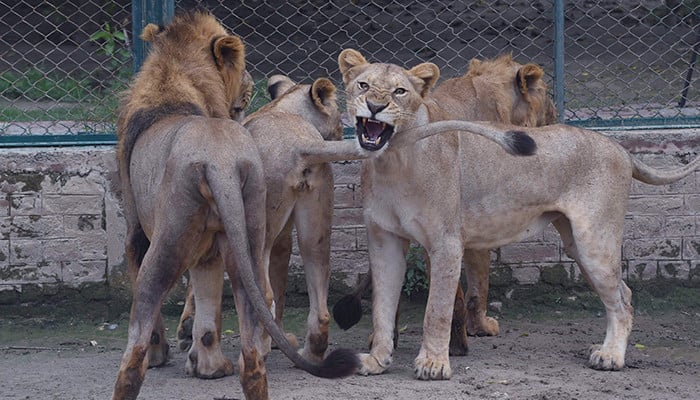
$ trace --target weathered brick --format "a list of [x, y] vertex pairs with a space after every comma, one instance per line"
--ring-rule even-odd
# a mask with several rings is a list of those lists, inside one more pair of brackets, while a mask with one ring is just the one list
[[59, 283], [61, 280], [61, 266], [57, 263], [53, 263], [44, 262], [40, 263], [32, 263], [17, 265], [13, 265], [6, 268], [0, 268], [0, 284], [16, 284], [39, 283]]
[[647, 260], [662, 260], [678, 258], [681, 254], [682, 244], [680, 239], [657, 238], [659, 239], [643, 239], [625, 240], [623, 244], [623, 258], [630, 260], [636, 259]]
[[91, 171], [88, 175], [84, 176], [80, 175], [76, 175], [68, 176], [61, 188], [61, 194], [79, 194], [84, 195], [95, 194], [102, 195], [105, 191], [105, 186], [104, 179], [98, 171]]
[[11, 216], [34, 215], [42, 215], [43, 213], [41, 194], [37, 193], [14, 193], [10, 195], [10, 208], [9, 212]]
[[10, 235], [10, 239], [19, 238], [25, 239], [34, 238], [48, 239], [62, 237], [64, 234], [63, 220], [61, 216], [50, 215], [48, 216], [19, 216], [13, 217]]
[[628, 203], [628, 214], [670, 215], [682, 213], [686, 210], [683, 197], [682, 195], [669, 195], [665, 196], [631, 196]]
[[354, 208], [362, 206], [355, 198], [355, 192], [356, 192], [354, 184], [347, 184], [343, 185], [335, 185], [334, 190], [334, 208]]
[[518, 284], [534, 284], [540, 282], [540, 269], [536, 266], [514, 266], [512, 269], [512, 277], [516, 280]]
[[631, 215], [625, 218], [624, 234], [624, 238], [632, 239], [636, 238], [655, 237], [659, 236], [664, 227], [664, 217], [655, 215]]
[[106, 259], [107, 255], [107, 244], [106, 233], [102, 232], [96, 232], [92, 234], [85, 234], [69, 238], [53, 240], [49, 240], [44, 243], [44, 258], [48, 261], [70, 261], [93, 260], [99, 260]]
[[366, 251], [336, 251], [332, 253], [331, 260], [331, 269], [338, 272], [347, 273], [348, 276], [367, 272], [369, 268], [369, 258]]
[[1, 199], [0, 197], [0, 218], [9, 216], [10, 214], [10, 203], [6, 198], [2, 197]]
[[639, 261], [635, 260], [629, 262], [628, 274], [628, 278], [632, 280], [647, 280], [657, 278], [658, 268], [657, 262], [653, 260], [643, 261]]
[[670, 237], [693, 236], [696, 231], [696, 227], [694, 218], [689, 218], [686, 216], [667, 216], [663, 229], [658, 236], [666, 237]]
[[348, 251], [357, 250], [356, 228], [348, 228], [346, 229], [333, 229], [331, 235], [331, 250], [334, 251], [343, 250]]
[[104, 196], [100, 195], [46, 195], [43, 199], [43, 209], [45, 214], [59, 214], [63, 215], [70, 214], [102, 214]]
[[66, 262], [62, 262], [62, 279], [64, 283], [74, 285], [87, 282], [99, 282], [105, 280], [107, 271], [106, 260], [97, 260], [93, 261], [88, 261]]
[[355, 184], [360, 182], [361, 161], [347, 161], [345, 162], [336, 162], [332, 163], [333, 172], [334, 176], [334, 182], [337, 184]]
[[349, 208], [347, 209], [335, 209], [333, 215], [333, 227], [342, 227], [364, 225], [363, 213], [361, 208]]
[[61, 238], [63, 239], [48, 240], [43, 243], [43, 258], [47, 261], [55, 262], [70, 261], [75, 261], [80, 260], [80, 253], [76, 238]]
[[9, 266], [10, 252], [10, 241], [8, 240], [0, 240], [0, 268], [3, 268]]
[[17, 265], [35, 265], [43, 261], [43, 247], [41, 241], [34, 239], [15, 239], [10, 242], [9, 262], [10, 266]]
[[690, 261], [660, 261], [658, 264], [658, 268], [661, 276], [668, 278], [672, 278], [684, 280], [688, 280], [690, 271]]
[[682, 258], [688, 260], [700, 260], [700, 237], [693, 236], [695, 237], [688, 237], [683, 239], [683, 251]]
[[515, 263], [526, 262], [530, 263], [558, 261], [560, 257], [559, 246], [553, 243], [534, 243], [516, 243], [501, 247], [500, 252], [501, 257], [500, 262], [505, 263]]
[[63, 221], [66, 236], [71, 236], [94, 232], [104, 232], [104, 225], [105, 223], [102, 215], [88, 214], [82, 214], [78, 215], [67, 215], [63, 217]]
[[0, 239], [9, 239], [11, 231], [12, 225], [12, 219], [14, 218], [8, 217], [2, 217], [4, 218], [0, 218]]

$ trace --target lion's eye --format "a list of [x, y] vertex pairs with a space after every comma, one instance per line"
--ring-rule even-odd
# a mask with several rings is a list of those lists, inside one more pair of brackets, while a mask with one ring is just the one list
[[359, 89], [364, 91], [368, 89], [369, 87], [368, 83], [364, 82], [358, 82], [358, 87]]
[[398, 95], [402, 95], [406, 93], [407, 92], [406, 89], [402, 88], [398, 88], [394, 90], [394, 94]]

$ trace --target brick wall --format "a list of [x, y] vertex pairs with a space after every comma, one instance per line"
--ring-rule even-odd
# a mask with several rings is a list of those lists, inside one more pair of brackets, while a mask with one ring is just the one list
[[[124, 285], [123, 239], [125, 226], [112, 185], [116, 176], [113, 147], [75, 147], [69, 148], [0, 149], [0, 304], [21, 300], [28, 290], [52, 293], [62, 287], [78, 288], [93, 285]], [[650, 186], [635, 182], [630, 198], [622, 253], [626, 279], [649, 279], [669, 277], [700, 282], [700, 170], [681, 181], [668, 186]], [[332, 250], [333, 280], [352, 286], [359, 274], [366, 272], [368, 264], [366, 234], [362, 219], [359, 179], [360, 162], [335, 163], [335, 206]], [[550, 227], [536, 237], [495, 250], [492, 254], [494, 272], [508, 277], [510, 284], [532, 284], [564, 274], [568, 279], [580, 279], [578, 269], [564, 253], [556, 232]], [[638, 157], [655, 167], [670, 167], [700, 154], [700, 137], [694, 129], [685, 131], [626, 132], [610, 134]], [[294, 254], [292, 272], [299, 273], [301, 260]]]

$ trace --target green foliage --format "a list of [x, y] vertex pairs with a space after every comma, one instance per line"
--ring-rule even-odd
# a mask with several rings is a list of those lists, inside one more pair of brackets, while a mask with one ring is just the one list
[[56, 74], [49, 74], [37, 68], [32, 68], [21, 74], [10, 71], [0, 74], [0, 96], [10, 99], [15, 99], [22, 98], [30, 100], [50, 100], [73, 101], [82, 101], [86, 99], [90, 96], [89, 87], [89, 79], [86, 77], [74, 77]]
[[402, 290], [405, 295], [409, 298], [422, 293], [428, 289], [428, 277], [426, 271], [426, 262], [422, 248], [416, 245], [411, 244], [406, 257], [407, 267], [404, 283]]
[[92, 34], [89, 39], [101, 45], [98, 54], [102, 54], [108, 58], [107, 65], [107, 69], [121, 80], [128, 80], [131, 74], [131, 68], [122, 68], [127, 64], [131, 58], [131, 53], [129, 49], [129, 43], [125, 32], [116, 27], [112, 27], [109, 22], [105, 22], [103, 29]]

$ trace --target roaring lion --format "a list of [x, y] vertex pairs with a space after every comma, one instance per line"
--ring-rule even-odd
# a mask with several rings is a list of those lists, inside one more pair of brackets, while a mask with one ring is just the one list
[[[489, 60], [472, 59], [465, 75], [442, 82], [424, 100], [436, 114], [436, 118], [471, 121], [492, 121], [524, 126], [541, 126], [556, 123], [556, 114], [554, 106], [547, 92], [547, 86], [543, 79], [544, 71], [537, 65], [532, 63], [522, 64], [515, 62], [509, 53]], [[463, 355], [467, 353], [467, 335], [497, 335], [499, 331], [498, 321], [486, 316], [486, 309], [489, 279], [490, 254], [488, 250], [465, 249], [463, 257], [466, 264], [467, 286], [466, 300], [460, 284], [457, 288], [450, 340], [450, 355]], [[341, 328], [348, 329], [359, 321], [362, 311], [360, 300], [371, 285], [371, 274], [367, 274], [349, 296], [345, 296], [334, 306], [333, 315]], [[355, 50], [347, 49], [344, 54], [360, 55]], [[394, 346], [399, 335], [396, 330]], [[429, 272], [430, 260], [426, 258]]]
[[[592, 349], [588, 365], [599, 370], [618, 370], [623, 367], [626, 347], [632, 324], [631, 292], [621, 278], [621, 246], [628, 196], [633, 179], [656, 185], [668, 184], [688, 175], [700, 167], [700, 156], [689, 164], [671, 171], [658, 171], [636, 160], [618, 144], [601, 134], [565, 125], [556, 125], [534, 128], [483, 122], [462, 122], [467, 130], [429, 137], [404, 146], [396, 145], [408, 131], [427, 129], [444, 118], [444, 111], [425, 98], [439, 76], [438, 66], [426, 62], [407, 70], [392, 64], [369, 63], [357, 51], [342, 51], [338, 62], [346, 90], [348, 114], [356, 121], [356, 135], [360, 146], [377, 154], [363, 162], [361, 186], [373, 286], [373, 316], [374, 336], [369, 354], [361, 354], [361, 375], [383, 373], [392, 362], [394, 320], [406, 268], [405, 254], [410, 240], [425, 247], [431, 261], [430, 285], [423, 327], [423, 341], [415, 363], [415, 377], [428, 380], [449, 379], [452, 374], [449, 361], [450, 324], [464, 249], [486, 250], [520, 240], [539, 231], [551, 223], [560, 232], [567, 253], [576, 260], [584, 276], [606, 306], [607, 328], [604, 343]], [[529, 157], [513, 157], [491, 142], [470, 133], [522, 131], [536, 141], [536, 153]]]
[[[243, 392], [247, 399], [268, 399], [266, 372], [263, 357], [265, 350], [263, 327], [295, 365], [315, 375], [329, 378], [345, 376], [356, 371], [358, 360], [354, 353], [344, 350], [333, 352], [320, 364], [304, 359], [287, 341], [270, 312], [272, 293], [262, 259], [265, 236], [265, 185], [262, 164], [255, 142], [241, 125], [233, 120], [245, 69], [244, 46], [239, 37], [231, 35], [207, 12], [192, 12], [177, 16], [164, 29], [149, 23], [142, 36], [153, 44], [150, 53], [124, 97], [117, 123], [118, 148], [117, 157], [124, 212], [127, 224], [126, 256], [133, 294], [127, 344], [114, 386], [113, 399], [136, 399], [148, 368], [167, 361], [167, 343], [159, 313], [164, 296], [188, 267], [199, 314], [217, 316], [221, 305], [221, 284], [225, 267], [231, 280], [240, 326], [241, 354], [238, 361]], [[193, 334], [204, 352], [221, 338], [213, 318], [195, 320]]]
[[[292, 226], [296, 228], [299, 247], [304, 266], [310, 303], [306, 337], [302, 354], [306, 358], [318, 361], [323, 359], [327, 350], [330, 315], [327, 308], [328, 287], [330, 274], [330, 243], [333, 207], [333, 174], [329, 162], [365, 158], [371, 153], [364, 151], [351, 142], [338, 142], [342, 137], [341, 119], [336, 100], [336, 88], [328, 78], [318, 78], [311, 84], [297, 84], [284, 75], [274, 75], [268, 81], [268, 91], [273, 101], [247, 117], [242, 123], [253, 138], [261, 154], [267, 192], [266, 203], [266, 234], [262, 261], [267, 264], [274, 296], [276, 322], [281, 327], [289, 262], [292, 244]], [[200, 316], [196, 311], [199, 306], [189, 291], [178, 329], [178, 337], [181, 349], [188, 349], [192, 343], [191, 329], [194, 321], [200, 318], [211, 318], [211, 315]], [[221, 353], [217, 351], [216, 362], [220, 364], [214, 371], [229, 371]], [[188, 360], [188, 371], [199, 377], [212, 377], [191, 368]], [[198, 353], [195, 347], [202, 347], [195, 341], [190, 353]], [[288, 334], [288, 339], [296, 345], [296, 337]], [[215, 345], [220, 348], [218, 340]]]

